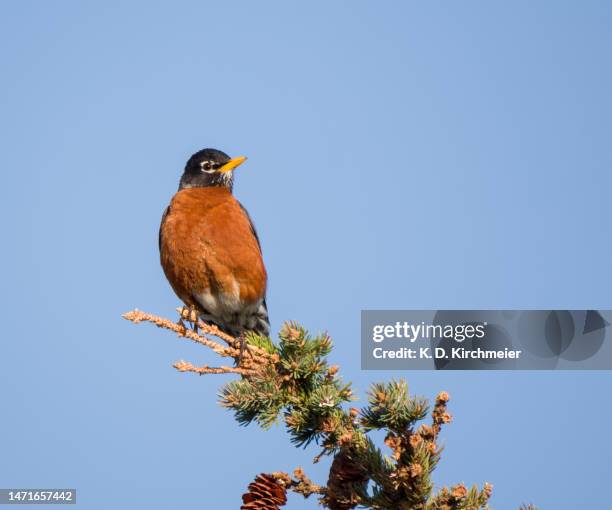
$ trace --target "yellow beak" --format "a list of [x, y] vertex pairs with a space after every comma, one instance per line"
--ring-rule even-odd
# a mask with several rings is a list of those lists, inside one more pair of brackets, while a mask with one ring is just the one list
[[233, 158], [222, 166], [222, 167], [217, 170], [218, 173], [224, 173], [229, 172], [233, 170], [247, 160], [247, 157], [241, 156], [239, 157]]

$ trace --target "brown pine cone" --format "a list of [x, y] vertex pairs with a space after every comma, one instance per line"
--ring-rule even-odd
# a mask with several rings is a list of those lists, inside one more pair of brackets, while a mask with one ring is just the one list
[[327, 492], [324, 501], [330, 510], [349, 510], [355, 507], [359, 504], [359, 500], [357, 496], [353, 491], [351, 485], [356, 484], [365, 483], [368, 479], [366, 471], [352, 456], [350, 449], [343, 449], [334, 458], [330, 471], [327, 487]]
[[287, 501], [286, 492], [285, 488], [271, 475], [262, 473], [256, 477], [254, 482], [250, 483], [248, 487], [248, 491], [242, 497], [243, 503], [240, 510], [279, 510], [281, 506], [285, 505]]

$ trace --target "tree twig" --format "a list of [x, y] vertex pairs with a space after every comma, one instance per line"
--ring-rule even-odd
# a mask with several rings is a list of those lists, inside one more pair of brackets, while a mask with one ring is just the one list
[[[140, 310], [136, 309], [122, 314], [123, 318], [137, 324], [143, 322], [149, 322], [161, 328], [172, 331], [181, 337], [187, 338], [199, 344], [209, 348], [221, 357], [232, 358], [237, 361], [240, 357], [240, 340], [224, 333], [214, 326], [198, 321], [197, 325], [200, 331], [209, 335], [215, 336], [226, 342], [228, 346], [226, 347], [204, 335], [186, 327], [182, 324]], [[248, 352], [242, 357], [241, 366], [236, 368], [228, 367], [196, 367], [190, 363], [182, 361], [175, 363], [174, 367], [180, 371], [197, 373], [201, 375], [206, 374], [236, 373], [244, 376], [255, 373], [274, 361], [273, 357], [264, 350], [256, 346], [248, 345]], [[181, 313], [181, 318], [188, 320], [192, 318]]]

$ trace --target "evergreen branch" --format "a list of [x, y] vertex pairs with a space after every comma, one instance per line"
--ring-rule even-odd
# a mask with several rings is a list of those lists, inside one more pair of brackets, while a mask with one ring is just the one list
[[[290, 490], [306, 497], [317, 494], [323, 507], [333, 510], [349, 510], [357, 506], [379, 510], [486, 510], [493, 487], [486, 482], [480, 491], [475, 485], [469, 489], [462, 483], [433, 492], [432, 474], [443, 452], [437, 441], [443, 426], [453, 420], [447, 409], [450, 398], [447, 392], [440, 392], [435, 399], [430, 424], [421, 423], [427, 416], [429, 405], [425, 398], [411, 396], [404, 380], [373, 384], [368, 392], [368, 404], [361, 410], [346, 407], [354, 398], [350, 384], [344, 384], [338, 375], [339, 366], [328, 364], [327, 357], [332, 349], [332, 342], [327, 333], [312, 337], [300, 324], [289, 322], [282, 327], [277, 345], [269, 338], [249, 333], [239, 340], [221, 332], [216, 326], [205, 324], [189, 310], [181, 308], [178, 323], [136, 310], [122, 316], [135, 323], [146, 321], [203, 345], [222, 357], [239, 361], [241, 343], [246, 341], [247, 348], [239, 366], [197, 367], [185, 360], [173, 364], [178, 371], [200, 374], [235, 374], [241, 377], [223, 386], [219, 393], [221, 405], [233, 411], [238, 424], [247, 425], [254, 422], [267, 429], [282, 417], [292, 443], [302, 448], [314, 442], [322, 448], [315, 462], [323, 455], [332, 455], [333, 459], [326, 486], [315, 485], [298, 467], [291, 476], [281, 472], [258, 475], [243, 497], [243, 510], [277, 510], [286, 503], [286, 492]], [[386, 430], [384, 444], [392, 450], [390, 456], [384, 455], [368, 434], [374, 430]], [[182, 320], [192, 322], [194, 329], [186, 329]], [[209, 337], [213, 336], [224, 342], [227, 347]], [[530, 505], [520, 510], [536, 510]]]
[[318, 494], [322, 495], [326, 493], [326, 489], [312, 482], [309, 477], [307, 477], [303, 469], [298, 467], [293, 472], [293, 477], [283, 472], [275, 472], [271, 475], [283, 483], [287, 489], [301, 495], [306, 498], [314, 494]]
[[419, 398], [410, 398], [406, 381], [392, 381], [386, 384], [374, 384], [368, 395], [369, 405], [362, 412], [362, 424], [366, 430], [377, 429], [389, 429], [401, 433], [413, 424], [426, 416], [428, 409], [426, 400]]
[[238, 367], [226, 367], [228, 366], [213, 367], [205, 366], [197, 367], [188, 362], [182, 360], [177, 362], [172, 366], [181, 372], [192, 372], [200, 375], [209, 374], [219, 374], [230, 373], [239, 374], [244, 376], [249, 375], [252, 371]]
[[[159, 327], [176, 333], [179, 337], [183, 337], [209, 348], [221, 357], [227, 357], [236, 360], [240, 359], [240, 341], [220, 331], [216, 326], [207, 324], [198, 320], [195, 324], [199, 331], [206, 334], [218, 337], [229, 345], [226, 347], [206, 336], [186, 327], [181, 320], [192, 320], [189, 312], [178, 308], [180, 314], [178, 323], [167, 319], [135, 309], [122, 315], [123, 318], [137, 324], [143, 322], [149, 322]], [[257, 346], [250, 346], [248, 353], [243, 356], [241, 367], [247, 370], [255, 371], [271, 362], [273, 357], [270, 353]], [[208, 373], [227, 373], [223, 372], [205, 372]]]
[[123, 314], [122, 317], [137, 324], [144, 321], [149, 322], [161, 328], [175, 332], [179, 336], [184, 337], [209, 348], [222, 357], [230, 357], [235, 354], [238, 354], [235, 349], [224, 347], [220, 344], [208, 338], [202, 336], [180, 324], [167, 319], [143, 312], [135, 308], [134, 310]]

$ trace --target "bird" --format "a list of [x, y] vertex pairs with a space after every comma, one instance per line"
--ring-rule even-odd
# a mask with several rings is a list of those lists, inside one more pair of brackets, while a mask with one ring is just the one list
[[[187, 161], [176, 192], [163, 214], [159, 231], [159, 249], [161, 266], [171, 287], [188, 310], [207, 323], [215, 325], [223, 332], [240, 340], [240, 361], [244, 349], [246, 333], [253, 332], [262, 336], [269, 336], [270, 326], [266, 301], [267, 275], [257, 230], [247, 210], [233, 195], [234, 170], [248, 159], [244, 156], [232, 158], [220, 150], [209, 148], [196, 152]], [[193, 320], [194, 329], [197, 329], [197, 320]]]

